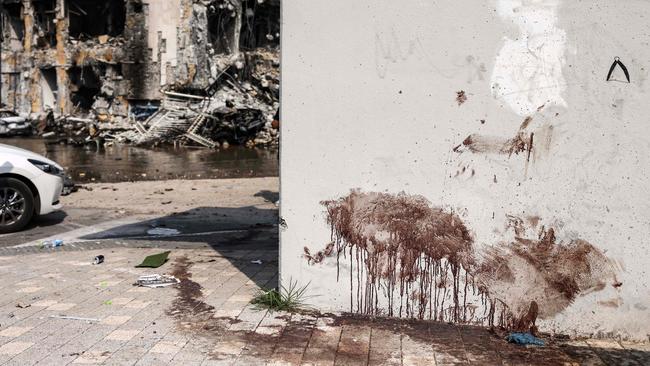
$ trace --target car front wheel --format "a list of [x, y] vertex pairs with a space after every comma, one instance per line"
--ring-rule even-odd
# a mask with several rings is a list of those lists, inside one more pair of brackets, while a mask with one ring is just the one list
[[0, 178], [0, 233], [6, 233], [18, 231], [25, 227], [31, 219], [34, 213], [34, 198], [32, 193], [28, 186], [20, 180], [13, 178]]

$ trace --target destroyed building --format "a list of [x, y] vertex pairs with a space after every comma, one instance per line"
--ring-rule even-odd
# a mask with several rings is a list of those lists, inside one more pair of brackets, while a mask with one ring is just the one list
[[56, 122], [40, 122], [39, 131], [66, 137], [83, 136], [86, 140], [99, 136], [106, 139], [142, 144], [170, 141], [215, 147], [222, 143], [273, 144], [277, 139], [277, 112], [279, 105], [279, 74], [280, 0], [2, 0], [2, 50], [1, 99], [3, 107], [38, 120], [51, 111]]

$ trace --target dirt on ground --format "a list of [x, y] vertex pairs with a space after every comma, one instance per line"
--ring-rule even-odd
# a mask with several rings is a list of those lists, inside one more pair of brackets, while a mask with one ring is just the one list
[[79, 187], [78, 191], [61, 199], [65, 207], [83, 208], [99, 208], [133, 214], [168, 214], [185, 211], [199, 207], [233, 207], [271, 205], [279, 198], [279, 177], [265, 178], [202, 180], [175, 180], [85, 184]]

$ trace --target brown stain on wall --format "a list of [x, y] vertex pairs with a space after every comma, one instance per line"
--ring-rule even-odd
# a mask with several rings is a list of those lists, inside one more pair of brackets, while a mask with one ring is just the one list
[[456, 92], [456, 102], [457, 102], [459, 106], [465, 103], [467, 99], [467, 96], [464, 90], [459, 90], [461, 91]]
[[[534, 132], [526, 132], [534, 118], [528, 115], [521, 124], [518, 131], [513, 137], [491, 136], [475, 133], [466, 137], [461, 144], [453, 148], [454, 152], [462, 153], [463, 151], [467, 151], [477, 154], [499, 154], [511, 156], [514, 154], [525, 153], [527, 162], [529, 161], [533, 152]], [[544, 133], [544, 138], [549, 140], [548, 134]]]
[[461, 145], [457, 146], [454, 151], [459, 152], [461, 147], [464, 147], [472, 153], [480, 153], [505, 154], [509, 156], [527, 151], [532, 148], [529, 137], [523, 133], [519, 133], [511, 138], [506, 138], [495, 136], [488, 136], [477, 134], [471, 134], [463, 141]]
[[[553, 316], [568, 307], [578, 296], [603, 289], [614, 275], [612, 263], [602, 252], [585, 240], [575, 239], [565, 243], [557, 242], [554, 229], [538, 228], [538, 237], [531, 239], [525, 236], [529, 225], [536, 229], [541, 218], [531, 217], [524, 220], [514, 216], [507, 216], [507, 227], [514, 232], [515, 241], [476, 249], [469, 230], [458, 215], [434, 206], [424, 197], [405, 193], [393, 194], [354, 190], [348, 195], [339, 199], [320, 202], [327, 209], [327, 221], [331, 229], [332, 242], [322, 250], [313, 254], [306, 246], [304, 255], [310, 264], [322, 263], [328, 257], [337, 256], [337, 281], [341, 281], [340, 270], [341, 261], [349, 262], [350, 310], [361, 314], [399, 316], [463, 323], [476, 323], [501, 326], [522, 331], [535, 330], [535, 319]], [[383, 296], [387, 301], [387, 314], [383, 313], [378, 302]], [[479, 301], [485, 311], [479, 314]]]
[[521, 323], [522, 314], [526, 313], [533, 302], [538, 306], [538, 315], [543, 318], [551, 317], [566, 309], [579, 296], [604, 289], [606, 285], [614, 276], [614, 267], [609, 259], [593, 245], [582, 239], [571, 240], [567, 243], [561, 243], [556, 240], [554, 229], [541, 229], [538, 238], [531, 239], [520, 236], [521, 232], [514, 225], [515, 239], [512, 243], [502, 243], [483, 251], [483, 258], [481, 264], [473, 274], [478, 282], [483, 286], [490, 297], [506, 305], [510, 312], [505, 319], [505, 323], [511, 327]]
[[[473, 264], [473, 242], [469, 232], [459, 217], [440, 208], [432, 207], [424, 197], [404, 194], [368, 193], [353, 190], [349, 195], [338, 200], [322, 202], [328, 213], [327, 220], [331, 227], [334, 245], [326, 248], [316, 259], [328, 254], [336, 254], [338, 265], [342, 255], [357, 272], [350, 272], [351, 294], [350, 309], [365, 314], [380, 314], [379, 301], [380, 290], [386, 291], [389, 304], [389, 317], [394, 315], [423, 318], [463, 320], [462, 300], [459, 296], [466, 281], [466, 272]], [[445, 307], [443, 294], [448, 287], [454, 288], [453, 303]], [[309, 261], [313, 260], [306, 251]], [[357, 287], [352, 289], [356, 280]]]
[[597, 303], [602, 306], [607, 307], [613, 308], [617, 308], [621, 306], [623, 302], [620, 298], [615, 298], [607, 300], [599, 301]]

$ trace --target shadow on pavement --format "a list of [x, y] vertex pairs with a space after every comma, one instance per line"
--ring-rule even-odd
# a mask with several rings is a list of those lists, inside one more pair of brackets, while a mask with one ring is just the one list
[[[252, 206], [234, 208], [226, 207], [201, 207], [166, 216], [111, 228], [104, 231], [80, 237], [85, 240], [117, 240], [130, 243], [132, 247], [145, 246], [153, 246], [167, 249], [204, 248], [211, 248], [227, 259], [252, 280], [256, 280], [255, 274], [258, 268], [252, 261], [259, 259], [266, 263], [278, 261], [278, 210], [274, 208], [262, 209]], [[255, 283], [261, 287], [266, 287], [266, 283]]]
[[[486, 365], [629, 365], [650, 365], [650, 352], [641, 349], [627, 348], [609, 348], [591, 347], [585, 342], [568, 342], [541, 335], [547, 345], [543, 346], [522, 346], [509, 343], [505, 340], [506, 330], [492, 331], [487, 328], [476, 326], [451, 324], [432, 321], [412, 320], [377, 317], [368, 317], [346, 314], [335, 319], [334, 325], [345, 326], [370, 326], [374, 331], [378, 330], [405, 335], [409, 339], [432, 345], [435, 352], [454, 357], [459, 364]], [[615, 346], [618, 342], [610, 341]]]
[[279, 192], [276, 192], [267, 190], [263, 190], [253, 195], [256, 197], [261, 197], [267, 202], [276, 203], [279, 199]]
[[63, 211], [58, 211], [45, 215], [37, 216], [23, 229], [18, 232], [0, 235], [0, 247], [10, 246], [34, 240], [61, 232], [65, 231], [65, 228], [56, 226], [66, 221], [65, 220], [69, 215]]
[[599, 364], [599, 361], [607, 365], [636, 365], [641, 366], [646, 365], [650, 365], [650, 352], [636, 349], [620, 348], [609, 348], [583, 347], [571, 345], [561, 345], [559, 348], [572, 358], [579, 362], [579, 364]]
[[63, 222], [68, 215], [65, 211], [56, 211], [46, 215], [37, 216], [26, 226], [24, 230], [28, 230], [40, 227], [47, 227], [57, 225]]

